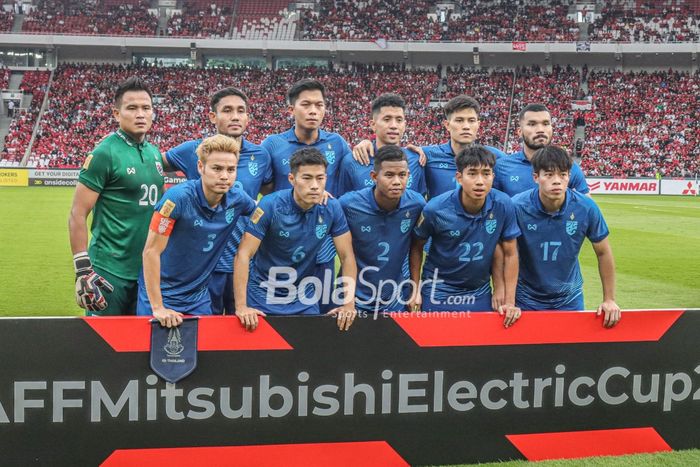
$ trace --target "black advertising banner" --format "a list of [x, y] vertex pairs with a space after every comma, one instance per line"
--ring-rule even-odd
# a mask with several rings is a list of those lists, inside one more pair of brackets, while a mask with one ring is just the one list
[[605, 329], [593, 313], [526, 313], [515, 326], [504, 330], [501, 317], [492, 313], [398, 314], [359, 318], [348, 332], [339, 332], [332, 317], [264, 318], [255, 333], [245, 332], [234, 317], [211, 317], [198, 320], [198, 365], [194, 372], [176, 384], [165, 383], [149, 369], [150, 326], [148, 318], [0, 319], [0, 456], [2, 465], [167, 465], [171, 467], [206, 465], [382, 465], [451, 464], [516, 459], [540, 459], [700, 448], [700, 310], [626, 311], [618, 327]]

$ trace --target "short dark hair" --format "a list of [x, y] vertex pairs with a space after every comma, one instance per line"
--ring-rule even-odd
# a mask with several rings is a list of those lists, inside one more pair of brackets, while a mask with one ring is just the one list
[[458, 111], [465, 109], [474, 109], [475, 113], [479, 116], [480, 110], [480, 106], [478, 102], [473, 97], [466, 95], [462, 94], [452, 98], [445, 105], [443, 109], [444, 110], [445, 118], [449, 120], [452, 114]]
[[533, 172], [539, 174], [540, 170], [549, 171], [570, 172], [573, 164], [572, 159], [566, 150], [558, 146], [552, 145], [548, 145], [537, 150], [532, 157], [531, 162], [533, 168]]
[[539, 103], [530, 103], [525, 106], [520, 112], [518, 117], [518, 121], [521, 122], [524, 118], [525, 113], [530, 112], [550, 112], [546, 105]]
[[456, 156], [455, 160], [458, 172], [462, 172], [465, 168], [474, 167], [486, 166], [493, 169], [495, 165], [496, 161], [494, 154], [489, 151], [486, 147], [478, 144], [470, 144]]
[[371, 102], [371, 112], [373, 117], [379, 113], [383, 107], [395, 107], [400, 108], [405, 111], [406, 105], [405, 101], [400, 95], [393, 93], [383, 93]]
[[290, 170], [292, 174], [296, 174], [301, 166], [318, 165], [322, 165], [324, 169], [328, 167], [328, 162], [321, 152], [315, 148], [311, 147], [309, 148], [302, 148], [293, 153], [290, 159]]
[[323, 97], [324, 101], [326, 97], [326, 90], [324, 85], [320, 82], [316, 80], [310, 79], [302, 79], [293, 84], [288, 90], [287, 95], [288, 104], [293, 106], [301, 93], [305, 91], [311, 91], [316, 90], [320, 91]]
[[248, 106], [248, 96], [241, 90], [237, 88], [233, 87], [227, 87], [217, 91], [211, 95], [210, 100], [210, 107], [212, 112], [216, 112], [216, 108], [219, 102], [224, 98], [230, 96], [237, 96], [241, 98], [244, 102], [247, 110]]
[[115, 95], [114, 99], [115, 107], [120, 108], [122, 98], [125, 93], [131, 91], [142, 91], [146, 92], [152, 101], [152, 94], [149, 88], [146, 83], [142, 78], [135, 76], [131, 76], [120, 83], [115, 91]]
[[399, 146], [393, 145], [387, 145], [380, 147], [374, 158], [374, 172], [379, 173], [381, 166], [384, 162], [404, 161], [408, 162], [407, 156]]

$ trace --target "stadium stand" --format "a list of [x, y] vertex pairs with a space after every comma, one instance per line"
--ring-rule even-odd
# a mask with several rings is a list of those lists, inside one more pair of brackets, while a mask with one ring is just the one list
[[601, 14], [592, 26], [592, 31], [589, 35], [590, 40], [612, 42], [669, 42], [696, 41], [700, 40], [700, 4], [696, 1], [692, 2], [674, 1], [660, 1], [656, 2], [640, 1], [618, 0], [603, 3]]
[[14, 16], [13, 12], [4, 10], [5, 9], [0, 8], [0, 32], [8, 32], [12, 30], [14, 20]]
[[233, 31], [233, 38], [282, 40], [291, 40], [295, 39], [297, 24], [297, 17], [287, 10], [289, 2], [285, 0], [238, 0], [235, 13], [235, 25]]
[[21, 161], [29, 144], [37, 118], [43, 102], [50, 76], [50, 72], [46, 71], [29, 71], [24, 74], [20, 87], [23, 92], [32, 94], [32, 99], [28, 109], [26, 111], [17, 113], [10, 124], [9, 131], [5, 139], [5, 145], [0, 157], [0, 165], [5, 166], [17, 166]]
[[186, 0], [183, 6], [182, 12], [175, 14], [169, 19], [167, 27], [167, 35], [174, 36], [205, 37], [222, 38], [229, 37], [231, 26], [231, 22], [232, 8], [233, 4], [232, 0]]
[[39, 33], [43, 32], [60, 33], [113, 35], [155, 35], [158, 25], [158, 18], [148, 12], [149, 4], [148, 0], [94, 0], [90, 1], [68, 0], [39, 0], [29, 15], [25, 16], [21, 31]]
[[583, 152], [582, 167], [587, 175], [632, 176], [654, 177], [657, 172], [666, 177], [678, 177], [697, 173], [700, 168], [700, 125], [696, 117], [700, 92], [700, 75], [670, 71], [652, 73], [592, 72], [588, 79], [590, 91], [593, 97], [594, 110], [585, 115], [587, 137]]

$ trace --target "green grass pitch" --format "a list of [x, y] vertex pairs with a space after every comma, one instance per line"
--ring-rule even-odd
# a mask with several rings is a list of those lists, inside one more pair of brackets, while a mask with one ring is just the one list
[[[700, 199], [675, 197], [605, 196], [595, 196], [611, 229], [610, 239], [617, 264], [617, 302], [623, 308], [700, 308]], [[0, 192], [0, 246], [0, 316], [77, 316], [83, 313], [75, 304], [73, 296], [73, 275], [67, 228], [67, 220], [73, 192], [72, 188], [2, 188]], [[640, 465], [700, 465], [700, 449], [664, 454], [594, 458], [583, 460], [546, 462], [542, 465], [557, 467], [580, 465], [610, 467]], [[583, 247], [581, 259], [587, 309], [594, 309], [600, 302], [602, 295], [595, 258], [590, 243]], [[507, 467], [525, 465], [522, 461], [486, 465]]]

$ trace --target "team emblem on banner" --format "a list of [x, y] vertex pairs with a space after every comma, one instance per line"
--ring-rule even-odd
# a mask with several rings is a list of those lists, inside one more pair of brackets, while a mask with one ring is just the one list
[[150, 364], [153, 371], [159, 376], [169, 383], [175, 383], [181, 380], [193, 372], [197, 365], [197, 348], [198, 318], [185, 318], [180, 326], [171, 328], [162, 327], [157, 320], [151, 320], [151, 341]]
[[328, 228], [326, 224], [319, 224], [317, 225], [316, 226], [315, 232], [317, 239], [321, 239], [326, 235], [327, 229]]
[[493, 213], [491, 213], [489, 217], [490, 218], [486, 220], [485, 225], [486, 230], [488, 234], [493, 234], [495, 231], [497, 227], [497, 219], [493, 219]]
[[331, 150], [327, 151], [326, 150], [325, 155], [327, 160], [329, 164], [334, 164], [335, 162], [335, 151]]
[[401, 221], [400, 228], [400, 229], [402, 233], [406, 233], [409, 229], [411, 224], [411, 219], [404, 219]]
[[576, 233], [578, 225], [578, 222], [574, 220], [574, 214], [572, 213], [569, 221], [566, 222], [566, 233], [571, 236], [572, 236]]
[[226, 217], [226, 221], [229, 225], [233, 220], [235, 215], [235, 208], [231, 208], [226, 211], [225, 219]]
[[259, 167], [257, 162], [249, 162], [248, 167], [249, 172], [252, 176], [256, 176], [258, 173], [258, 167]]

